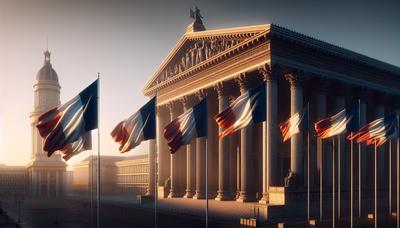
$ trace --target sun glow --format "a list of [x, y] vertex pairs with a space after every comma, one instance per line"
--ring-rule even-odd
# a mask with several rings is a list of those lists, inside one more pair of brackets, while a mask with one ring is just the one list
[[4, 149], [4, 128], [2, 116], [0, 116], [0, 163], [3, 163]]

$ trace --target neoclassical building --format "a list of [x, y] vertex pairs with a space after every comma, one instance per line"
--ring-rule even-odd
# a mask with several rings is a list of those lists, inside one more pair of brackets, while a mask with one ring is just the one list
[[[103, 194], [111, 194], [121, 196], [132, 195], [130, 196], [139, 195], [145, 195], [147, 192], [149, 180], [148, 161], [148, 156], [146, 155], [136, 155], [127, 157], [115, 156], [101, 156], [101, 166], [100, 170], [101, 192]], [[93, 186], [93, 192], [96, 193], [96, 186], [97, 178], [96, 180], [97, 168], [97, 156], [89, 156], [73, 166], [72, 189], [75, 193], [86, 194], [90, 193], [91, 186]], [[93, 177], [92, 174], [92, 166], [93, 168]]]
[[36, 125], [41, 114], [59, 105], [60, 105], [60, 87], [57, 74], [52, 67], [50, 60], [50, 51], [44, 52], [45, 59], [43, 67], [38, 71], [34, 87], [34, 110], [30, 113], [32, 145], [31, 154], [31, 160], [27, 166], [29, 179], [30, 192], [32, 197], [59, 197], [65, 195], [65, 184], [66, 164], [58, 153], [53, 154], [51, 157], [47, 157], [47, 155], [43, 150], [43, 143], [44, 141], [37, 130]]
[[[150, 179], [150, 190], [156, 183], [159, 192], [165, 191], [168, 197], [181, 197], [199, 199], [205, 198], [205, 152], [208, 151], [208, 188], [209, 196], [218, 200], [236, 200], [242, 202], [253, 202], [268, 203], [269, 197], [276, 189], [271, 187], [283, 187], [285, 174], [290, 169], [296, 173], [296, 187], [292, 188], [292, 192], [304, 193], [306, 184], [306, 134], [301, 133], [294, 136], [289, 142], [283, 143], [278, 127], [279, 123], [310, 104], [310, 178], [313, 200], [319, 199], [317, 195], [322, 182], [324, 190], [332, 189], [332, 146], [331, 139], [322, 141], [315, 138], [313, 124], [319, 120], [329, 116], [361, 100], [361, 125], [399, 109], [400, 95], [400, 68], [273, 24], [211, 30], [206, 30], [201, 21], [195, 20], [187, 29], [177, 44], [144, 86], [143, 93], [150, 98], [157, 95], [157, 143], [150, 141], [150, 177], [154, 176], [154, 168], [155, 151], [158, 151], [158, 180]], [[213, 118], [243, 92], [265, 81], [267, 97], [266, 101], [267, 117], [265, 122], [248, 127], [222, 140], [218, 140], [218, 128]], [[195, 139], [174, 154], [170, 154], [163, 133], [163, 128], [172, 120], [206, 96], [208, 100], [208, 139], [202, 138]], [[371, 150], [363, 145], [359, 157], [358, 145], [354, 145], [355, 153], [354, 164], [355, 190], [360, 182], [364, 198], [364, 192], [373, 190], [373, 155]], [[337, 173], [339, 194], [344, 199], [350, 188], [350, 144], [343, 135], [335, 137], [341, 142], [336, 144]], [[378, 159], [381, 194], [387, 194], [389, 171], [395, 173], [394, 159], [395, 153], [389, 155], [388, 144], [380, 148]], [[280, 189], [285, 195], [288, 189]], [[394, 163], [389, 170], [388, 162]]]

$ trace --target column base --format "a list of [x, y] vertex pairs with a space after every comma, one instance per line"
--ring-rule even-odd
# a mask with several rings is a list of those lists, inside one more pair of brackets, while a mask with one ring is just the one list
[[263, 193], [263, 195], [260, 201], [258, 202], [261, 204], [268, 204], [269, 202], [269, 194], [267, 193]]
[[241, 192], [238, 199], [235, 201], [240, 202], [256, 202], [257, 200], [255, 196], [253, 195], [248, 194], [244, 192]]
[[171, 191], [168, 196], [168, 198], [175, 198], [179, 197], [176, 193]]
[[194, 195], [193, 191], [189, 190], [186, 190], [186, 192], [184, 196], [182, 197], [185, 198], [193, 198], [194, 196]]
[[147, 191], [145, 194], [145, 196], [153, 196], [154, 195], [153, 192]]
[[196, 192], [194, 196], [193, 195], [193, 199], [200, 200], [201, 199], [205, 199], [205, 194], [197, 192]]
[[218, 191], [218, 194], [216, 198], [214, 199], [217, 201], [224, 201], [231, 200], [231, 198], [229, 194], [225, 191]]

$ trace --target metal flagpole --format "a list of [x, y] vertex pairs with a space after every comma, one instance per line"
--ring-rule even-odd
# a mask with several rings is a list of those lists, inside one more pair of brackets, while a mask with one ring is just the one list
[[[155, 212], [154, 216], [155, 222], [154, 220], [155, 226], [155, 228], [157, 228], [157, 205], [158, 191], [157, 174], [158, 172], [157, 161], [159, 157], [158, 150], [158, 143], [159, 143], [157, 139], [157, 116], [156, 118], [156, 124], [155, 139], [155, 143], [154, 162], [154, 210]], [[157, 115], [158, 108], [157, 110], [157, 105], [155, 105], [156, 111], [155, 109], [156, 115]]]
[[100, 126], [99, 122], [100, 116], [100, 104], [99, 100], [100, 90], [100, 73], [98, 73], [98, 78], [97, 103], [97, 109], [98, 120], [97, 118], [98, 126], [98, 150], [97, 169], [97, 228], [101, 227], [100, 226], [99, 222], [100, 220]]
[[205, 195], [206, 199], [206, 228], [208, 228], [208, 205], [209, 207], [208, 202], [208, 144], [207, 146], [208, 142], [208, 136], [206, 136], [205, 147], [206, 151], [205, 156], [206, 171], [205, 169], [206, 181], [205, 187], [206, 189], [205, 188], [206, 197]]
[[[400, 137], [398, 134], [397, 139], [397, 154], [396, 158], [397, 164], [397, 177], [396, 175], [397, 181], [396, 183], [397, 187], [397, 191], [396, 202], [397, 200], [396, 207], [396, 222], [397, 228], [399, 228], [400, 227], [399, 218], [399, 214], [400, 210], [399, 205], [399, 195], [400, 197], [399, 186], [400, 186], [399, 183], [400, 178], [399, 177], [399, 155], [400, 145], [399, 140], [400, 142]], [[399, 135], [400, 131], [400, 128], [399, 115], [397, 115], [398, 133]]]
[[392, 177], [392, 157], [392, 142], [393, 141], [389, 140], [389, 216], [391, 216], [392, 208]]
[[351, 132], [351, 144], [350, 149], [351, 147], [350, 156], [350, 188], [351, 186], [350, 193], [350, 228], [353, 228], [353, 136], [353, 132]]
[[335, 152], [335, 139], [336, 138], [332, 137], [332, 217], [332, 227], [335, 228]]
[[320, 140], [321, 146], [320, 164], [320, 181], [319, 185], [320, 189], [320, 200], [319, 198], [320, 203], [319, 207], [320, 211], [320, 221], [322, 221], [323, 217], [323, 206], [322, 202], [323, 196], [323, 158], [322, 160], [323, 154], [323, 143], [322, 139], [318, 139], [316, 140]]
[[310, 143], [309, 124], [309, 101], [307, 104], [307, 221], [310, 221]]
[[90, 163], [90, 181], [90, 205], [91, 211], [90, 209], [91, 224], [90, 222], [92, 228], [94, 224], [94, 220], [93, 203], [93, 171], [93, 167], [94, 157], [93, 150], [91, 150], [91, 154]]
[[376, 142], [375, 140], [374, 147], [375, 156], [374, 159], [374, 173], [375, 177], [374, 184], [374, 208], [374, 216], [375, 222], [374, 227], [377, 228], [377, 214], [378, 216], [377, 209], [377, 177], [378, 179], [377, 172], [377, 149]]
[[338, 138], [338, 146], [337, 144], [338, 158], [337, 163], [338, 167], [337, 169], [338, 175], [338, 179], [337, 183], [338, 187], [338, 219], [340, 219], [341, 213], [341, 142], [341, 135], [339, 135]]
[[[359, 184], [358, 189], [358, 216], [361, 217], [362, 208], [361, 207], [361, 187], [362, 189], [361, 182], [361, 165], [362, 167], [361, 158], [361, 144], [358, 144], [358, 186]], [[361, 126], [361, 104], [360, 99], [358, 100], [359, 106], [358, 115], [359, 113], [358, 119], [358, 123], [359, 129]]]

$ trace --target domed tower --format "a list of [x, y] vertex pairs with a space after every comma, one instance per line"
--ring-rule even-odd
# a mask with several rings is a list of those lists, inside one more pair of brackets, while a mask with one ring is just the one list
[[57, 197], [65, 195], [64, 179], [65, 180], [66, 165], [57, 152], [50, 157], [47, 157], [47, 155], [43, 150], [43, 140], [36, 127], [40, 115], [50, 109], [60, 105], [60, 87], [57, 74], [52, 67], [50, 60], [50, 52], [45, 50], [44, 54], [45, 58], [44, 65], [38, 72], [34, 86], [34, 106], [33, 110], [30, 114], [32, 139], [31, 161], [28, 165], [29, 179], [30, 179], [31, 195], [34, 197]]

